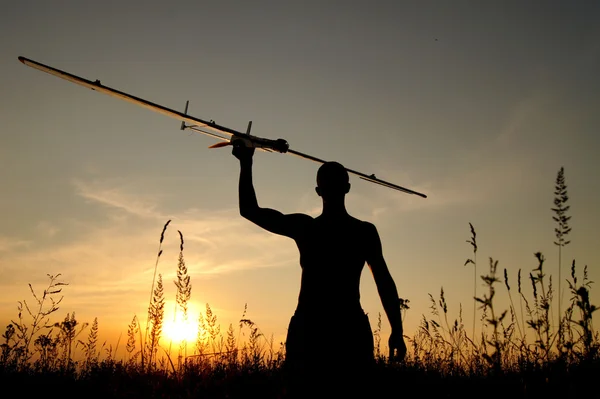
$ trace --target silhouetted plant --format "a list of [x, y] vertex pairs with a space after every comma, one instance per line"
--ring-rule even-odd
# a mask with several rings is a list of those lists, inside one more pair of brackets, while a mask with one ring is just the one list
[[577, 285], [577, 278], [575, 274], [575, 261], [573, 261], [571, 269], [571, 275], [572, 281], [567, 280], [572, 295], [569, 315], [572, 315], [572, 311], [576, 306], [579, 310], [580, 317], [579, 320], [573, 320], [571, 316], [568, 321], [575, 324], [579, 329], [579, 340], [583, 345], [582, 356], [587, 359], [592, 359], [597, 356], [599, 347], [599, 341], [597, 333], [594, 333], [592, 318], [593, 313], [599, 309], [596, 306], [590, 303], [590, 298], [589, 291], [593, 282], [588, 279], [587, 270], [587, 265], [584, 266], [583, 277], [581, 285]]
[[[520, 326], [514, 305], [511, 293], [511, 288], [509, 284], [508, 275], [507, 269], [505, 267], [504, 272], [504, 278], [505, 286], [506, 286], [509, 297], [511, 314], [511, 318], [513, 319], [516, 324], [517, 328], [518, 329], [521, 342], [525, 342], [524, 341], [525, 338]], [[520, 272], [519, 275], [520, 277]]]
[[376, 327], [373, 331], [374, 345], [374, 355], [377, 360], [381, 360], [382, 355], [381, 348], [381, 331], [382, 323], [381, 312], [379, 312]]
[[[477, 249], [476, 232], [472, 224], [469, 223], [471, 234], [470, 240], [465, 241], [472, 245], [473, 251], [473, 258], [466, 259], [464, 266], [468, 264], [473, 264], [474, 269], [473, 280], [473, 298], [477, 298], [477, 257]], [[473, 322], [472, 335], [474, 341], [475, 339], [475, 334], [476, 312], [476, 302], [474, 299], [473, 306]]]
[[55, 366], [58, 359], [58, 348], [60, 341], [59, 337], [52, 337], [52, 330], [46, 334], [42, 334], [37, 337], [34, 342], [34, 346], [39, 354], [39, 357], [34, 364], [37, 369], [43, 371], [52, 370]]
[[[155, 263], [153, 278], [150, 292], [150, 296], [148, 308], [148, 312], [147, 316], [145, 333], [144, 338], [142, 345], [143, 346], [147, 345], [148, 336], [152, 317], [153, 301], [155, 289], [154, 289], [157, 271], [159, 260], [163, 252], [162, 247], [166, 230], [171, 221], [172, 220], [168, 220], [163, 227], [160, 237], [158, 251]], [[144, 350], [142, 350], [142, 368], [144, 368], [145, 356]]]
[[[552, 280], [551, 275], [549, 278], [548, 290], [547, 291], [543, 280], [546, 276], [543, 272], [543, 266], [545, 258], [541, 252], [536, 252], [535, 255], [538, 261], [538, 267], [529, 275], [532, 284], [534, 300], [534, 310], [530, 309], [527, 305], [528, 312], [530, 319], [526, 322], [536, 333], [536, 342], [538, 346], [542, 351], [545, 359], [548, 360], [550, 355], [554, 337], [551, 332], [550, 315], [550, 305], [553, 297]], [[538, 284], [542, 292], [538, 292]]]
[[[54, 298], [62, 292], [62, 286], [69, 285], [58, 280], [61, 274], [53, 275], [48, 274], [49, 282], [48, 287], [44, 290], [42, 295], [38, 296], [35, 292], [31, 284], [28, 284], [31, 293], [34, 298], [36, 304], [36, 308], [33, 312], [26, 300], [18, 301], [18, 316], [17, 321], [12, 321], [15, 332], [11, 337], [14, 341], [11, 351], [13, 355], [17, 355], [15, 361], [19, 364], [25, 365], [31, 358], [32, 354], [30, 348], [32, 342], [40, 331], [52, 326], [49, 316], [59, 310], [59, 305], [63, 298], [63, 296], [57, 299]], [[31, 320], [29, 325], [25, 319], [24, 311]]]
[[[468, 364], [469, 342], [462, 320], [462, 305], [459, 309], [459, 316], [451, 325], [447, 319], [448, 308], [443, 289], [440, 289], [440, 298], [437, 302], [429, 293], [431, 313], [439, 320], [423, 318], [417, 334], [413, 338], [407, 337], [413, 348], [412, 359], [425, 369], [435, 369], [445, 373], [463, 373]], [[440, 309], [444, 315], [442, 320]]]
[[59, 342], [62, 349], [62, 364], [65, 369], [70, 370], [74, 367], [72, 356], [72, 347], [75, 340], [83, 330], [87, 327], [88, 323], [80, 324], [75, 317], [75, 311], [70, 314], [68, 312], [65, 318], [62, 322], [60, 322], [53, 325], [59, 329]]
[[137, 321], [137, 316], [134, 316], [130, 324], [129, 323], [127, 334], [128, 338], [126, 346], [126, 350], [129, 356], [128, 363], [130, 366], [134, 365], [137, 357], [140, 353], [140, 351], [136, 351], [136, 335], [140, 333], [139, 324], [138, 319]]
[[[177, 289], [176, 298], [176, 304], [181, 311], [181, 314], [183, 318], [183, 322], [186, 323], [188, 319], [188, 303], [191, 297], [191, 293], [192, 287], [183, 255], [184, 243], [183, 234], [178, 230], [180, 237], [180, 250], [178, 259], [177, 278], [174, 282]], [[180, 342], [180, 352], [178, 358], [178, 365], [180, 365], [182, 360], [186, 355], [187, 343], [185, 339]], [[174, 315], [175, 320], [177, 318], [178, 312], [176, 311]]]
[[406, 317], [406, 314], [410, 307], [409, 305], [410, 301], [409, 299], [399, 298], [398, 297], [398, 302], [400, 309], [401, 314], [403, 321]]
[[253, 364], [257, 364], [261, 363], [263, 359], [263, 355], [261, 347], [259, 344], [259, 338], [264, 336], [260, 331], [253, 321], [246, 319], [240, 319], [240, 325], [247, 326], [250, 331], [248, 341], [244, 343], [244, 346], [242, 350], [243, 356], [242, 360], [244, 364], [248, 365]]
[[177, 288], [176, 302], [179, 306], [181, 310], [185, 320], [187, 320], [187, 313], [188, 309], [187, 304], [191, 297], [191, 292], [192, 288], [186, 265], [184, 260], [183, 253], [183, 249], [184, 241], [182, 233], [178, 230], [180, 237], [180, 251], [178, 261], [177, 276], [177, 280], [174, 282]]
[[225, 347], [227, 361], [231, 364], [237, 364], [238, 358], [238, 352], [237, 343], [235, 335], [235, 331], [232, 323], [231, 322], [227, 331], [227, 335]]
[[15, 356], [11, 356], [16, 345], [13, 341], [16, 334], [15, 328], [12, 324], [8, 324], [2, 337], [5, 342], [0, 345], [1, 350], [0, 361], [0, 365], [3, 367], [7, 367], [10, 361], [16, 362]]
[[217, 315], [212, 312], [210, 305], [206, 302], [206, 310], [203, 323], [202, 324], [208, 335], [209, 344], [211, 345], [212, 352], [220, 352], [220, 348], [218, 346], [217, 338], [220, 333], [220, 326], [217, 322]]
[[487, 353], [483, 353], [484, 358], [491, 363], [496, 371], [501, 371], [502, 362], [502, 356], [504, 345], [499, 336], [499, 327], [506, 315], [506, 311], [503, 312], [497, 317], [494, 309], [493, 302], [495, 295], [495, 289], [494, 284], [500, 281], [496, 276], [498, 261], [494, 261], [490, 256], [490, 267], [489, 274], [481, 277], [488, 289], [488, 295], [484, 294], [482, 298], [476, 297], [475, 300], [480, 303], [482, 309], [490, 312], [490, 317], [486, 319], [487, 323], [492, 326], [493, 330], [492, 340], [483, 341], [493, 346], [495, 350], [490, 357]]
[[83, 348], [85, 367], [89, 368], [91, 365], [97, 364], [100, 353], [97, 349], [98, 335], [98, 322], [97, 318], [95, 318], [90, 329], [88, 336], [87, 342], [79, 340], [78, 344], [82, 345]]
[[154, 368], [153, 359], [155, 357], [158, 350], [161, 336], [164, 318], [164, 308], [165, 304], [164, 299], [164, 292], [162, 278], [162, 276], [159, 272], [156, 287], [153, 294], [151, 306], [150, 319], [150, 326], [151, 326], [146, 349], [148, 362], [146, 366], [150, 369]]
[[564, 167], [561, 167], [557, 174], [554, 195], [554, 208], [550, 209], [557, 215], [552, 218], [558, 224], [555, 229], [556, 241], [553, 243], [558, 246], [558, 323], [559, 329], [558, 333], [559, 341], [562, 340], [561, 324], [561, 312], [562, 296], [561, 285], [562, 281], [561, 272], [562, 267], [561, 263], [562, 257], [562, 248], [570, 243], [565, 237], [568, 235], [571, 230], [568, 223], [571, 217], [566, 215], [570, 207], [567, 203], [569, 198], [567, 194], [567, 187], [564, 174]]
[[524, 317], [523, 306], [523, 301], [527, 302], [527, 301], [522, 291], [521, 274], [521, 269], [518, 270], [517, 279], [517, 285], [519, 297], [521, 324], [523, 327], [523, 340], [526, 340], [527, 335], [525, 326], [526, 326]]
[[199, 357], [204, 356], [208, 351], [208, 342], [209, 338], [205, 321], [202, 312], [199, 312], [198, 321], [198, 329], [196, 343], [196, 352]]

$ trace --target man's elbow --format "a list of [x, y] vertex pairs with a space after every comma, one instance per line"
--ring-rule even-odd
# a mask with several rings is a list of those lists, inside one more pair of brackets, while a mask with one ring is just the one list
[[250, 213], [251, 213], [248, 209], [240, 207], [239, 212], [241, 216], [247, 219], [251, 218], [250, 217]]
[[239, 210], [240, 211], [240, 215], [246, 219], [251, 220], [253, 220], [256, 214], [257, 214], [258, 208], [252, 207], [241, 206]]

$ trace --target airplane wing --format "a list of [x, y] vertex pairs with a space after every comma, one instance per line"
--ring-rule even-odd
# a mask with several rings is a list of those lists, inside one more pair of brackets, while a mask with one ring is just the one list
[[[19, 61], [28, 66], [66, 80], [76, 84], [146, 108], [178, 120], [183, 121], [181, 129], [187, 128], [227, 142], [211, 146], [211, 148], [218, 148], [231, 144], [234, 137], [247, 141], [260, 150], [272, 152], [289, 153], [315, 162], [322, 163], [326, 161], [304, 153], [290, 149], [288, 143], [282, 139], [272, 140], [250, 135], [251, 121], [246, 134], [217, 124], [212, 121], [207, 121], [187, 115], [187, 110], [183, 113], [120, 91], [101, 84], [100, 80], [92, 81], [20, 56]], [[381, 185], [385, 187], [427, 198], [426, 195], [377, 178], [374, 174], [370, 175], [346, 168], [349, 173], [359, 176], [361, 179]], [[185, 125], [186, 121], [191, 125]]]

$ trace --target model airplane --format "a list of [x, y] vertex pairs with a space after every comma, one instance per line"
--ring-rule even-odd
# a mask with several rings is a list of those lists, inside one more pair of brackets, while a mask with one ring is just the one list
[[[181, 121], [181, 130], [189, 129], [223, 141], [213, 145], [208, 148], [218, 148], [239, 143], [269, 152], [289, 153], [315, 162], [322, 163], [326, 161], [298, 151], [292, 150], [286, 140], [282, 139], [273, 140], [250, 135], [252, 124], [251, 120], [245, 133], [216, 124], [213, 120], [207, 121], [191, 116], [187, 114], [189, 100], [183, 113], [103, 85], [99, 80], [91, 81], [23, 57], [18, 57], [19, 61], [28, 66], [91, 89], [133, 103], [176, 119]], [[350, 173], [356, 175], [365, 180], [396, 190], [426, 198], [426, 195], [377, 178], [374, 174], [368, 175], [351, 169], [345, 168]]]

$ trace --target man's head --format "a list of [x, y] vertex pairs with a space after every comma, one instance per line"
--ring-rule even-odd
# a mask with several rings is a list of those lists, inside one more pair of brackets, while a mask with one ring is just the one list
[[317, 173], [317, 184], [316, 191], [318, 195], [322, 197], [343, 196], [350, 191], [349, 175], [345, 168], [339, 162], [325, 162], [319, 169]]

